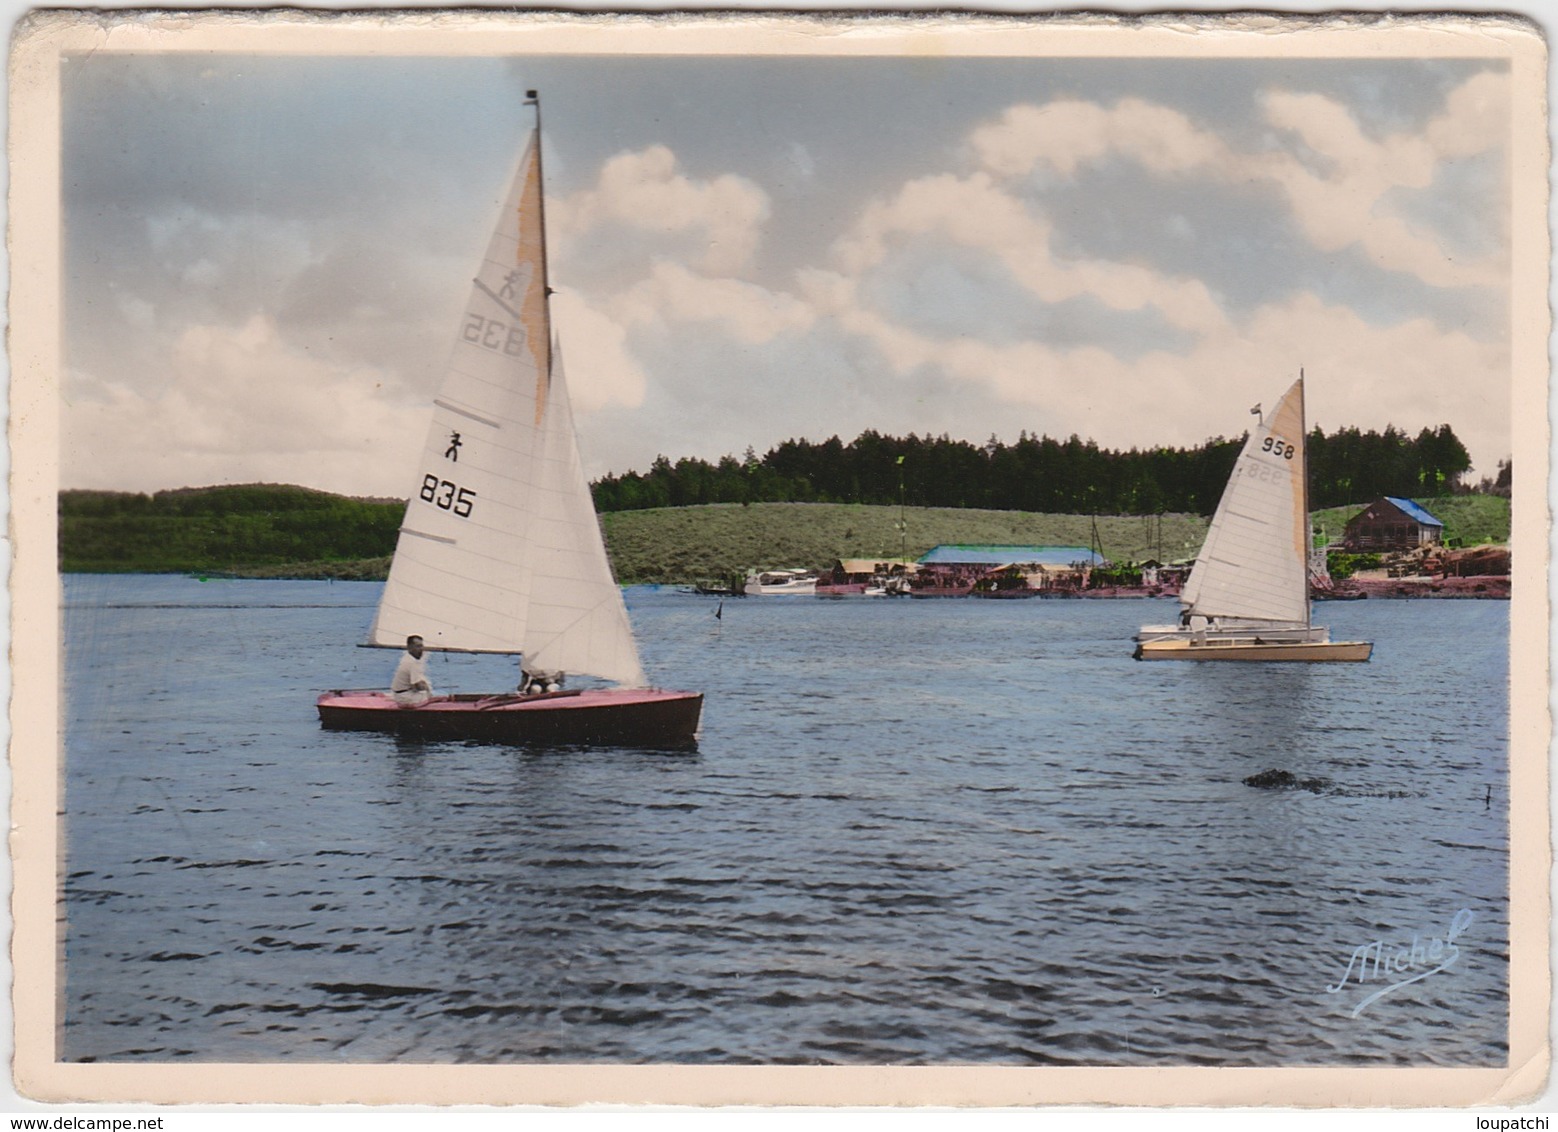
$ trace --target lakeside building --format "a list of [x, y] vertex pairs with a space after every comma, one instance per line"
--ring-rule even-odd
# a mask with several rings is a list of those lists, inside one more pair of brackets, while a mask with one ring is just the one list
[[886, 587], [890, 582], [901, 586], [916, 573], [918, 566], [910, 560], [893, 558], [889, 559], [836, 559], [831, 570], [819, 578], [816, 591], [820, 596], [839, 596], [863, 594], [871, 587]]
[[966, 596], [983, 580], [988, 580], [988, 588], [1006, 591], [1078, 590], [1086, 587], [1088, 575], [1093, 568], [1104, 565], [1106, 561], [1090, 548], [1075, 546], [1030, 546], [943, 544], [933, 548], [918, 560], [919, 571], [911, 584], [911, 597]]
[[1381, 497], [1348, 522], [1344, 530], [1342, 545], [1349, 552], [1372, 552], [1413, 549], [1441, 545], [1443, 538], [1444, 524], [1412, 500], [1395, 497]]

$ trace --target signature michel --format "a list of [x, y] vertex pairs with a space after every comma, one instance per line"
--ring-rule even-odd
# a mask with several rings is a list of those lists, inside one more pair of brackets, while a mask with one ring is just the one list
[[1355, 978], [1356, 984], [1360, 986], [1407, 975], [1370, 993], [1354, 1007], [1350, 1015], [1355, 1018], [1367, 1007], [1385, 995], [1450, 968], [1459, 957], [1460, 951], [1455, 942], [1475, 919], [1471, 911], [1464, 908], [1455, 913], [1443, 938], [1431, 937], [1425, 940], [1414, 934], [1410, 945], [1388, 945], [1380, 939], [1356, 947], [1351, 954], [1341, 978], [1337, 983], [1326, 987], [1327, 993], [1339, 993], [1349, 985], [1349, 978]]

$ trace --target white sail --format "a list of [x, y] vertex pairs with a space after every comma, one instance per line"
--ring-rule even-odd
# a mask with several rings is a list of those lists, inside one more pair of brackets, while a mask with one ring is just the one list
[[553, 373], [537, 459], [530, 543], [532, 576], [529, 620], [525, 635], [525, 665], [529, 670], [591, 673], [633, 687], [645, 682], [620, 589], [615, 585], [578, 448], [560, 353], [554, 348]]
[[1302, 378], [1289, 389], [1276, 408], [1251, 433], [1237, 461], [1195, 565], [1180, 597], [1187, 614], [1218, 618], [1306, 623], [1309, 615], [1304, 396]]
[[526, 654], [526, 664], [639, 684], [643, 680], [620, 592], [612, 579], [579, 461], [565, 389], [554, 389], [542, 211], [539, 134], [533, 134], [473, 284], [443, 381], [434, 400], [433, 420], [417, 468], [389, 577], [368, 643], [396, 648], [415, 633], [432, 649]]

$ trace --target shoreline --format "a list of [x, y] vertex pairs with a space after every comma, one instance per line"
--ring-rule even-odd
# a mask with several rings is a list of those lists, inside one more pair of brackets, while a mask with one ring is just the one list
[[[1315, 601], [1356, 600], [1355, 593], [1372, 600], [1510, 600], [1512, 579], [1506, 575], [1467, 577], [1416, 577], [1385, 579], [1349, 579], [1333, 598], [1315, 597]], [[201, 581], [324, 581], [381, 582], [386, 579], [369, 571], [314, 570], [277, 568], [252, 571], [60, 571], [61, 575], [117, 574], [159, 576], [179, 576]], [[1177, 599], [1178, 591], [1167, 587], [1103, 587], [1093, 590], [1041, 592], [1033, 596], [1049, 600], [1114, 600]], [[685, 583], [627, 582], [621, 586], [679, 586]], [[837, 599], [853, 595], [817, 595]]]

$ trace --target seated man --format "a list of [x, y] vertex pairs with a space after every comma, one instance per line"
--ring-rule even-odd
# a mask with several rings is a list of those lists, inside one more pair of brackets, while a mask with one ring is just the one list
[[414, 635], [407, 638], [406, 653], [401, 657], [393, 676], [390, 688], [393, 699], [401, 707], [418, 707], [428, 702], [432, 697], [431, 686], [426, 676], [423, 637]]
[[563, 685], [564, 674], [560, 672], [546, 672], [522, 670], [522, 679], [519, 690], [521, 695], [530, 695], [559, 691]]

